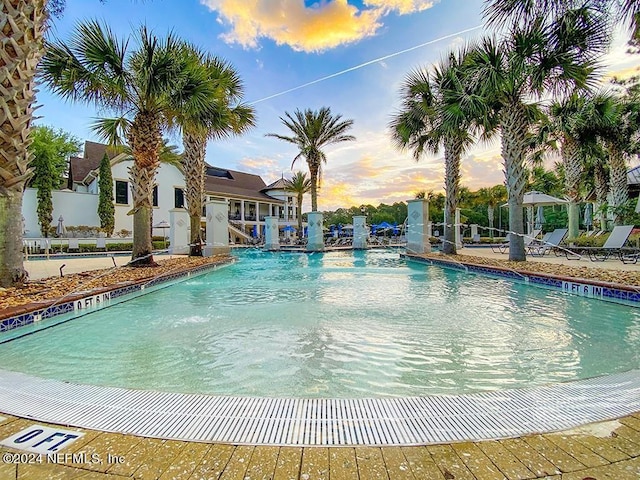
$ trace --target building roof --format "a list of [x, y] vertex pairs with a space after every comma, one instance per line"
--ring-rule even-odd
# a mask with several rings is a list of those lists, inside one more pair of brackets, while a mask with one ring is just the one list
[[274, 203], [285, 203], [264, 193], [266, 185], [260, 176], [252, 174], [231, 170], [208, 166], [205, 181], [205, 189], [208, 195], [239, 197]]
[[263, 189], [264, 191], [273, 190], [285, 190], [287, 186], [285, 178], [281, 178], [267, 186]]
[[[284, 203], [284, 202], [268, 195], [264, 191], [266, 185], [260, 176], [213, 166], [206, 165], [205, 190], [208, 195], [243, 198], [274, 203]], [[75, 183], [81, 183], [90, 172], [97, 170], [105, 152], [111, 160], [118, 155], [106, 145], [85, 140], [84, 157], [70, 157], [69, 189]]]
[[118, 154], [116, 152], [109, 150], [107, 145], [89, 141], [85, 141], [83, 157], [70, 157], [69, 180], [69, 188], [71, 188], [73, 183], [81, 183], [92, 170], [97, 170], [104, 155], [106, 152], [110, 160]]

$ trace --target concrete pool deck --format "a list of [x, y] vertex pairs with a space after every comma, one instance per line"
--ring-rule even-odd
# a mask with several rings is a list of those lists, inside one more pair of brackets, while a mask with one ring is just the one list
[[[525, 436], [514, 439], [396, 447], [364, 446], [330, 447], [233, 445], [225, 443], [198, 443], [156, 439], [81, 429], [86, 434], [62, 453], [86, 453], [83, 455], [57, 458], [52, 462], [45, 458], [41, 464], [25, 464], [29, 457], [13, 456], [6, 459], [25, 463], [8, 462], [0, 463], [0, 478], [249, 478], [297, 478], [308, 479], [323, 478], [344, 479], [348, 478], [429, 479], [550, 478], [575, 480], [589, 478], [640, 479], [640, 414], [633, 413], [615, 421], [606, 422], [559, 433]], [[3, 415], [6, 419], [0, 423], [0, 440], [39, 422]], [[587, 260], [583, 266], [637, 271], [640, 267], [635, 265], [625, 265], [616, 260], [594, 263]], [[505, 259], [506, 255], [495, 254], [489, 249], [465, 249], [459, 253]], [[574, 266], [576, 262], [553, 256], [539, 259], [547, 263], [562, 262]], [[82, 461], [94, 452], [103, 463]], [[81, 270], [90, 270], [87, 259], [72, 259], [80, 262]], [[98, 264], [93, 268], [106, 268], [114, 265], [99, 264], [104, 259], [90, 259]], [[2, 453], [26, 453], [0, 446]]]

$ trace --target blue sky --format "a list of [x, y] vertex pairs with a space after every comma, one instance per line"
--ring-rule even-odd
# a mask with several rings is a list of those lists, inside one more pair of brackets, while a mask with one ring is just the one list
[[[278, 117], [298, 109], [330, 107], [333, 113], [354, 120], [355, 141], [328, 147], [318, 205], [322, 211], [355, 205], [389, 203], [410, 199], [420, 190], [443, 191], [443, 160], [441, 155], [426, 157], [416, 164], [409, 152], [401, 152], [393, 147], [387, 127], [390, 118], [399, 106], [399, 89], [405, 75], [413, 68], [430, 65], [451, 49], [486, 32], [480, 27], [482, 0], [338, 0], [317, 2], [298, 0], [110, 0], [103, 4], [96, 0], [67, 0], [67, 7], [62, 18], [54, 20], [50, 33], [64, 40], [68, 38], [79, 20], [96, 19], [108, 24], [119, 36], [125, 36], [144, 23], [161, 37], [169, 31], [232, 63], [245, 82], [246, 101], [255, 103], [258, 126], [243, 137], [208, 143], [207, 162], [213, 165], [259, 174], [267, 183], [291, 174], [291, 163], [297, 152], [293, 146], [274, 138], [265, 137], [266, 133], [288, 133]], [[88, 126], [96, 116], [109, 116], [109, 112], [100, 112], [92, 105], [67, 103], [42, 87], [38, 95], [40, 123], [63, 129], [83, 139], [99, 141]], [[462, 161], [462, 184], [473, 189], [504, 182], [498, 145], [497, 141], [474, 147]], [[606, 60], [612, 72], [625, 72], [634, 69], [639, 59], [624, 54], [624, 42], [619, 40]], [[302, 88], [295, 88], [350, 68], [427, 43], [422, 47], [387, 58]], [[175, 134], [169, 139], [180, 146], [180, 136]], [[306, 171], [306, 164], [298, 163], [294, 169]]]

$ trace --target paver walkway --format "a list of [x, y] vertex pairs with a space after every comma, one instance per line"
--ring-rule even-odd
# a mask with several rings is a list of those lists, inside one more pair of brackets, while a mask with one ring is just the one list
[[[110, 479], [115, 480], [125, 478], [175, 480], [181, 479], [296, 480], [374, 480], [378, 479], [397, 480], [515, 480], [544, 478], [559, 480], [638, 480], [640, 476], [640, 413], [616, 421], [600, 423], [569, 431], [496, 441], [474, 442], [408, 447], [258, 447], [172, 441], [77, 429], [86, 435], [52, 457], [1, 447], [0, 480]], [[36, 423], [31, 420], [9, 417], [0, 424], [0, 439], [4, 439]]]

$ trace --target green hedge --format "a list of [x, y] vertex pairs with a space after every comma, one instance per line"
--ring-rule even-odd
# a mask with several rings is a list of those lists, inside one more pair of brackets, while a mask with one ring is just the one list
[[[134, 245], [130, 242], [124, 242], [120, 243], [106, 243], [106, 250], [109, 252], [128, 251], [132, 251]], [[103, 250], [97, 250], [95, 243], [87, 244], [79, 243], [79, 249], [70, 253], [83, 253], [100, 252]], [[53, 244], [50, 249], [50, 253], [68, 253], [68, 246], [65, 242], [64, 244]], [[164, 241], [160, 240], [159, 241], [153, 240], [153, 250], [161, 250], [165, 249], [165, 245]], [[169, 247], [169, 242], [167, 242], [166, 247]], [[39, 252], [44, 254], [44, 249]]]

